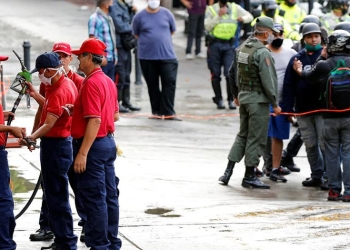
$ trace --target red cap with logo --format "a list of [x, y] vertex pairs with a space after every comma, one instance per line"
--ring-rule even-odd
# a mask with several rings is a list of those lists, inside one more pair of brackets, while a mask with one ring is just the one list
[[58, 42], [53, 45], [52, 52], [61, 52], [65, 54], [70, 55], [72, 54], [71, 50], [71, 46], [67, 43], [62, 42]]
[[89, 38], [83, 42], [79, 50], [71, 50], [72, 54], [77, 55], [79, 55], [86, 52], [89, 53], [99, 55], [106, 55], [105, 49], [106, 51], [106, 45], [101, 40], [94, 38]]
[[7, 61], [9, 57], [5, 56], [0, 56], [0, 61]]

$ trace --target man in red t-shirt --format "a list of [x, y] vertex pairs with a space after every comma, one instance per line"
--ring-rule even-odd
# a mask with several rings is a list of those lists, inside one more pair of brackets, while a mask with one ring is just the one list
[[117, 237], [118, 233], [119, 219], [119, 209], [117, 193], [118, 178], [115, 177], [114, 163], [116, 156], [116, 147], [113, 135], [115, 129], [114, 122], [118, 120], [119, 110], [115, 84], [112, 80], [103, 73], [100, 67], [106, 46], [102, 41], [94, 38], [90, 38], [83, 42], [79, 50], [72, 50], [73, 54], [78, 55], [79, 65], [80, 70], [85, 73], [86, 78], [74, 105], [72, 128], [74, 163], [74, 170], [78, 174], [79, 190], [87, 216], [87, 220], [85, 226], [85, 242], [87, 246], [96, 249], [121, 249], [121, 240]]
[[40, 81], [45, 85], [45, 98], [36, 91], [32, 85], [28, 84], [30, 94], [42, 107], [42, 112], [38, 127], [32, 135], [27, 138], [31, 140], [41, 139], [40, 155], [42, 179], [46, 201], [49, 212], [49, 221], [51, 229], [55, 237], [53, 245], [58, 249], [77, 249], [77, 237], [73, 231], [73, 220], [69, 201], [68, 178], [67, 173], [73, 161], [71, 130], [72, 117], [63, 107], [67, 104], [74, 103], [78, 92], [74, 83], [63, 75], [61, 66], [61, 62], [57, 53], [51, 52], [40, 55], [36, 60], [36, 67], [31, 73], [38, 72]]
[[[3, 112], [2, 106], [0, 103], [0, 248], [3, 249], [13, 250], [16, 249], [16, 244], [13, 240], [13, 235], [16, 224], [13, 211], [14, 209], [14, 204], [12, 194], [10, 188], [10, 174], [8, 162], [7, 153], [5, 149], [6, 141], [6, 133], [10, 133], [14, 136], [18, 138], [23, 138], [25, 134], [24, 130], [18, 127], [8, 126], [4, 126], [4, 121], [7, 120], [10, 115], [14, 116], [14, 114], [10, 112]], [[9, 57], [0, 56], [0, 61], [6, 61]]]
[[[79, 92], [80, 88], [81, 89], [84, 79], [85, 78], [76, 73], [70, 66], [71, 61], [72, 63], [73, 57], [71, 51], [71, 46], [67, 43], [62, 42], [58, 42], [53, 45], [52, 52], [55, 52], [59, 55], [65, 76], [72, 80]], [[45, 195], [43, 193], [42, 203], [39, 220], [39, 224], [40, 228], [34, 233], [29, 235], [30, 240], [35, 241], [51, 240], [54, 236], [50, 228], [48, 216], [48, 212], [47, 208]], [[75, 201], [76, 209], [78, 214], [81, 219], [78, 224], [83, 227], [85, 222], [86, 217], [82, 203], [79, 198], [77, 191], [77, 178], [73, 168], [70, 168], [68, 172], [69, 182], [71, 187], [74, 192], [75, 196]], [[37, 130], [42, 112], [42, 106], [39, 106], [36, 114], [32, 132], [33, 133]], [[40, 85], [39, 93], [45, 98], [45, 94], [46, 84], [42, 83]], [[80, 237], [80, 241], [84, 241], [84, 228]]]

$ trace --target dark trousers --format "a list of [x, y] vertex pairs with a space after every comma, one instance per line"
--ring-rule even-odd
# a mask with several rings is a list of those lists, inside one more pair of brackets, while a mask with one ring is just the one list
[[199, 54], [201, 51], [201, 39], [203, 34], [204, 28], [204, 14], [189, 14], [188, 25], [188, 37], [187, 43], [186, 54], [191, 54], [192, 46], [194, 38], [195, 40], [195, 54]]
[[[74, 164], [71, 164], [73, 165], [69, 168], [68, 175], [70, 185], [74, 193], [75, 197], [75, 202], [76, 210], [83, 223], [84, 225], [86, 221], [86, 214], [81, 196], [78, 189], [78, 175], [80, 174], [75, 173], [74, 168]], [[73, 154], [73, 159], [74, 159], [76, 155]]]
[[46, 199], [44, 191], [44, 186], [42, 181], [41, 180], [41, 185], [43, 190], [42, 201], [40, 213], [39, 222], [40, 229], [50, 230], [51, 232], [51, 227], [50, 229], [48, 210]]
[[16, 244], [13, 240], [13, 236], [14, 230], [16, 225], [13, 211], [14, 209], [14, 204], [11, 190], [10, 189], [10, 174], [8, 162], [7, 157], [7, 151], [1, 149], [0, 152], [0, 249], [5, 250], [12, 250], [16, 249]]
[[232, 44], [228, 42], [215, 42], [209, 45], [209, 52], [210, 70], [212, 74], [212, 85], [214, 92], [216, 100], [222, 100], [222, 95], [220, 83], [221, 81], [222, 66], [223, 68], [223, 72], [226, 79], [227, 100], [233, 101], [232, 87], [229, 83], [228, 78], [228, 73], [234, 57], [234, 50]]
[[59, 249], [68, 249], [73, 250], [77, 249], [76, 242], [77, 244], [77, 237], [73, 231], [73, 220], [69, 200], [68, 177], [67, 173], [73, 161], [72, 139], [69, 137], [64, 139], [52, 138], [46, 138], [41, 138], [40, 155], [43, 182], [45, 195], [49, 212], [49, 221], [51, 229], [55, 237], [55, 243]]
[[115, 67], [115, 74], [118, 76], [115, 78], [117, 85], [118, 91], [130, 86], [130, 78], [132, 63], [131, 51], [123, 48], [118, 48], [118, 61], [116, 66]]
[[[113, 137], [110, 135], [102, 138], [96, 138], [88, 152], [86, 166], [86, 171], [78, 175], [78, 188], [82, 198], [87, 217], [85, 228], [85, 242], [87, 246], [97, 250], [120, 250], [122, 243], [118, 237], [119, 215], [119, 206], [117, 192], [118, 179], [115, 177], [114, 163], [116, 159], [116, 145]], [[73, 139], [73, 148], [75, 156], [81, 146], [82, 140]]]
[[[176, 85], [178, 63], [177, 59], [165, 60], [146, 60], [140, 59], [140, 63], [142, 71], [148, 87], [148, 91], [152, 110], [152, 114], [157, 115], [163, 115], [168, 116], [175, 115], [174, 104]], [[161, 81], [161, 88], [160, 90], [159, 78]]]
[[[75, 197], [75, 202], [77, 213], [82, 220], [84, 224], [86, 220], [86, 216], [84, 208], [80, 197], [78, 193], [77, 184], [77, 173], [74, 172], [74, 169], [73, 164], [69, 169], [68, 173], [68, 177], [70, 185], [74, 193]], [[40, 229], [51, 230], [49, 222], [49, 215], [45, 193], [43, 193], [42, 198], [42, 203], [40, 213], [39, 221]], [[43, 182], [41, 182], [41, 185], [44, 191], [43, 185]]]
[[101, 67], [102, 71], [109, 77], [114, 81], [115, 81], [115, 61], [108, 61], [107, 65]]

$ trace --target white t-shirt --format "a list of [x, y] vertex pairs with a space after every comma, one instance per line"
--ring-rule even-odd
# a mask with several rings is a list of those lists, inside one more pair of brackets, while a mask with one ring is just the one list
[[292, 57], [298, 53], [294, 50], [284, 46], [281, 46], [282, 50], [277, 53], [271, 51], [271, 54], [274, 59], [278, 82], [278, 89], [279, 101], [281, 104], [282, 100], [283, 85], [284, 79], [285, 71], [291, 58]]

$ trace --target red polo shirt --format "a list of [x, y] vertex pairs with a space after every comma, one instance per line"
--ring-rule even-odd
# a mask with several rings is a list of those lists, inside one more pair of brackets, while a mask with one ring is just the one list
[[74, 84], [75, 84], [78, 91], [79, 92], [82, 87], [83, 83], [85, 79], [85, 78], [81, 76], [75, 72], [71, 72], [73, 71], [71, 70], [67, 73], [67, 77], [72, 80]]
[[[0, 124], [3, 125], [4, 125], [4, 117], [2, 105], [0, 103]], [[1, 132], [0, 135], [0, 145], [5, 145], [5, 132]]]
[[114, 124], [114, 114], [119, 112], [119, 108], [116, 95], [116, 89], [115, 84], [109, 77], [104, 74], [100, 68], [97, 68], [88, 76], [85, 79], [82, 89], [81, 89], [74, 105], [74, 109], [71, 133], [73, 138], [80, 138], [84, 136], [87, 124], [89, 118], [101, 118], [101, 123], [98, 132], [97, 137], [104, 137], [109, 133], [113, 133], [115, 129]]
[[[68, 104], [74, 104], [78, 92], [76, 87], [72, 81], [64, 76], [63, 76], [53, 85], [45, 85], [45, 102], [44, 104], [40, 122], [39, 127], [43, 125], [45, 121], [48, 113], [58, 118], [51, 130], [44, 137], [59, 137], [64, 138], [70, 136], [71, 125], [72, 121], [72, 117], [68, 115], [62, 107]], [[42, 87], [40, 85], [40, 90]]]

